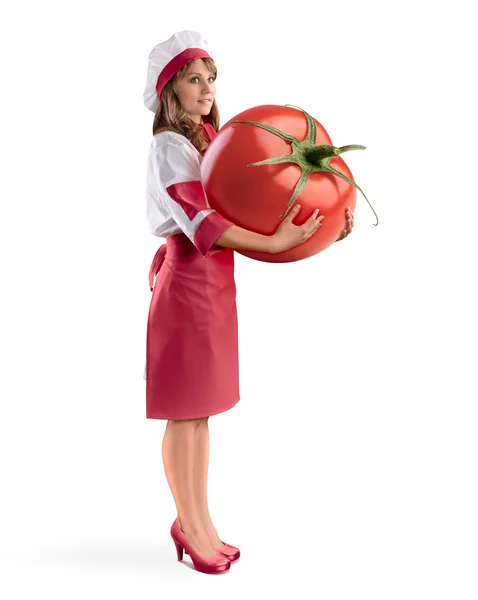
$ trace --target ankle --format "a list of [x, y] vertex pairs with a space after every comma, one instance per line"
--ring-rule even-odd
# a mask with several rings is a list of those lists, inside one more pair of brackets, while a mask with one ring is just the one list
[[177, 521], [180, 529], [184, 532], [186, 531], [194, 535], [200, 534], [204, 530], [204, 526], [199, 518], [193, 519], [185, 517], [178, 516]]
[[209, 527], [212, 523], [212, 520], [208, 511], [204, 511], [198, 511], [198, 515], [199, 519], [203, 525], [208, 525]]

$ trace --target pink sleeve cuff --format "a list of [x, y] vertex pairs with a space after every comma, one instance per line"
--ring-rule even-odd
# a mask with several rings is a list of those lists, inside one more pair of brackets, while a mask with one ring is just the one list
[[[181, 182], [168, 186], [166, 190], [173, 201], [181, 208], [190, 221], [194, 220], [199, 212], [209, 209], [202, 183], [198, 180]], [[221, 247], [212, 248], [213, 244], [223, 232], [234, 224], [216, 211], [214, 211], [206, 216], [200, 223], [195, 231], [193, 241], [198, 250], [206, 257], [224, 249]], [[182, 229], [185, 230], [183, 225]]]
[[203, 255], [206, 258], [224, 249], [223, 247], [219, 246], [214, 247], [214, 243], [223, 232], [234, 224], [216, 211], [214, 211], [204, 218], [196, 231], [194, 238], [194, 244]]
[[203, 187], [201, 182], [197, 180], [173, 184], [167, 187], [166, 190], [170, 196], [183, 210], [191, 221], [195, 218], [198, 212], [209, 208], [206, 199]]

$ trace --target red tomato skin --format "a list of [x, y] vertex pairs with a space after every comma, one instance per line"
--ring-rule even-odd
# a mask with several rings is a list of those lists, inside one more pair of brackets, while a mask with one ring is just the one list
[[[273, 105], [263, 105], [246, 110], [227, 122], [219, 131], [209, 146], [202, 160], [201, 169], [202, 180], [210, 206], [240, 227], [265, 235], [273, 235], [281, 222], [280, 218], [287, 206], [301, 173], [299, 165], [292, 163], [272, 165], [247, 166], [251, 163], [293, 152], [290, 143], [274, 134], [254, 125], [231, 123], [232, 120], [257, 121], [274, 127], [294, 136], [301, 141], [307, 136], [307, 122], [303, 111], [289, 107]], [[266, 262], [291, 262], [301, 260], [317, 254], [336, 241], [345, 226], [345, 210], [348, 205], [353, 213], [356, 203], [356, 188], [339, 177], [329, 173], [315, 172], [311, 176], [293, 206], [297, 203], [302, 204], [299, 214], [294, 220], [294, 225], [302, 225], [311, 215], [316, 208], [320, 209], [319, 216], [323, 215], [322, 225], [312, 237], [298, 246], [277, 254], [238, 249], [237, 252], [254, 259]], [[316, 145], [333, 143], [322, 125], [316, 119]], [[352, 173], [339, 155], [330, 161], [330, 165], [343, 173], [353, 180]]]

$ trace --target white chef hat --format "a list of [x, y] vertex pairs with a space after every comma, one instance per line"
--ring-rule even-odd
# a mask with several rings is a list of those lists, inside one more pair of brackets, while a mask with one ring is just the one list
[[208, 50], [208, 42], [197, 32], [185, 30], [174, 34], [167, 40], [156, 45], [150, 52], [147, 75], [147, 81], [143, 96], [145, 106], [155, 113], [159, 107], [159, 98], [164, 87], [173, 76], [186, 64], [199, 58], [212, 58]]

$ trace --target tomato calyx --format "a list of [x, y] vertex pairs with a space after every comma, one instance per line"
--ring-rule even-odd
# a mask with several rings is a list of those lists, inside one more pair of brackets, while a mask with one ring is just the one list
[[361, 192], [375, 215], [377, 222], [373, 224], [378, 226], [378, 216], [360, 187], [351, 179], [330, 165], [331, 159], [347, 151], [366, 148], [360, 145], [350, 145], [339, 147], [326, 144], [316, 146], [316, 125], [314, 119], [305, 111], [295, 106], [305, 114], [308, 126], [306, 138], [302, 141], [298, 140], [295, 136], [286, 133], [272, 126], [259, 122], [251, 121], [234, 120], [230, 123], [250, 124], [264, 129], [291, 143], [292, 153], [270, 158], [265, 160], [249, 164], [248, 166], [258, 166], [270, 164], [289, 163], [294, 163], [300, 166], [302, 170], [301, 176], [297, 183], [292, 196], [284, 212], [278, 219], [284, 219], [290, 209], [304, 188], [311, 174], [315, 172], [327, 172], [336, 175], [355, 187]]

